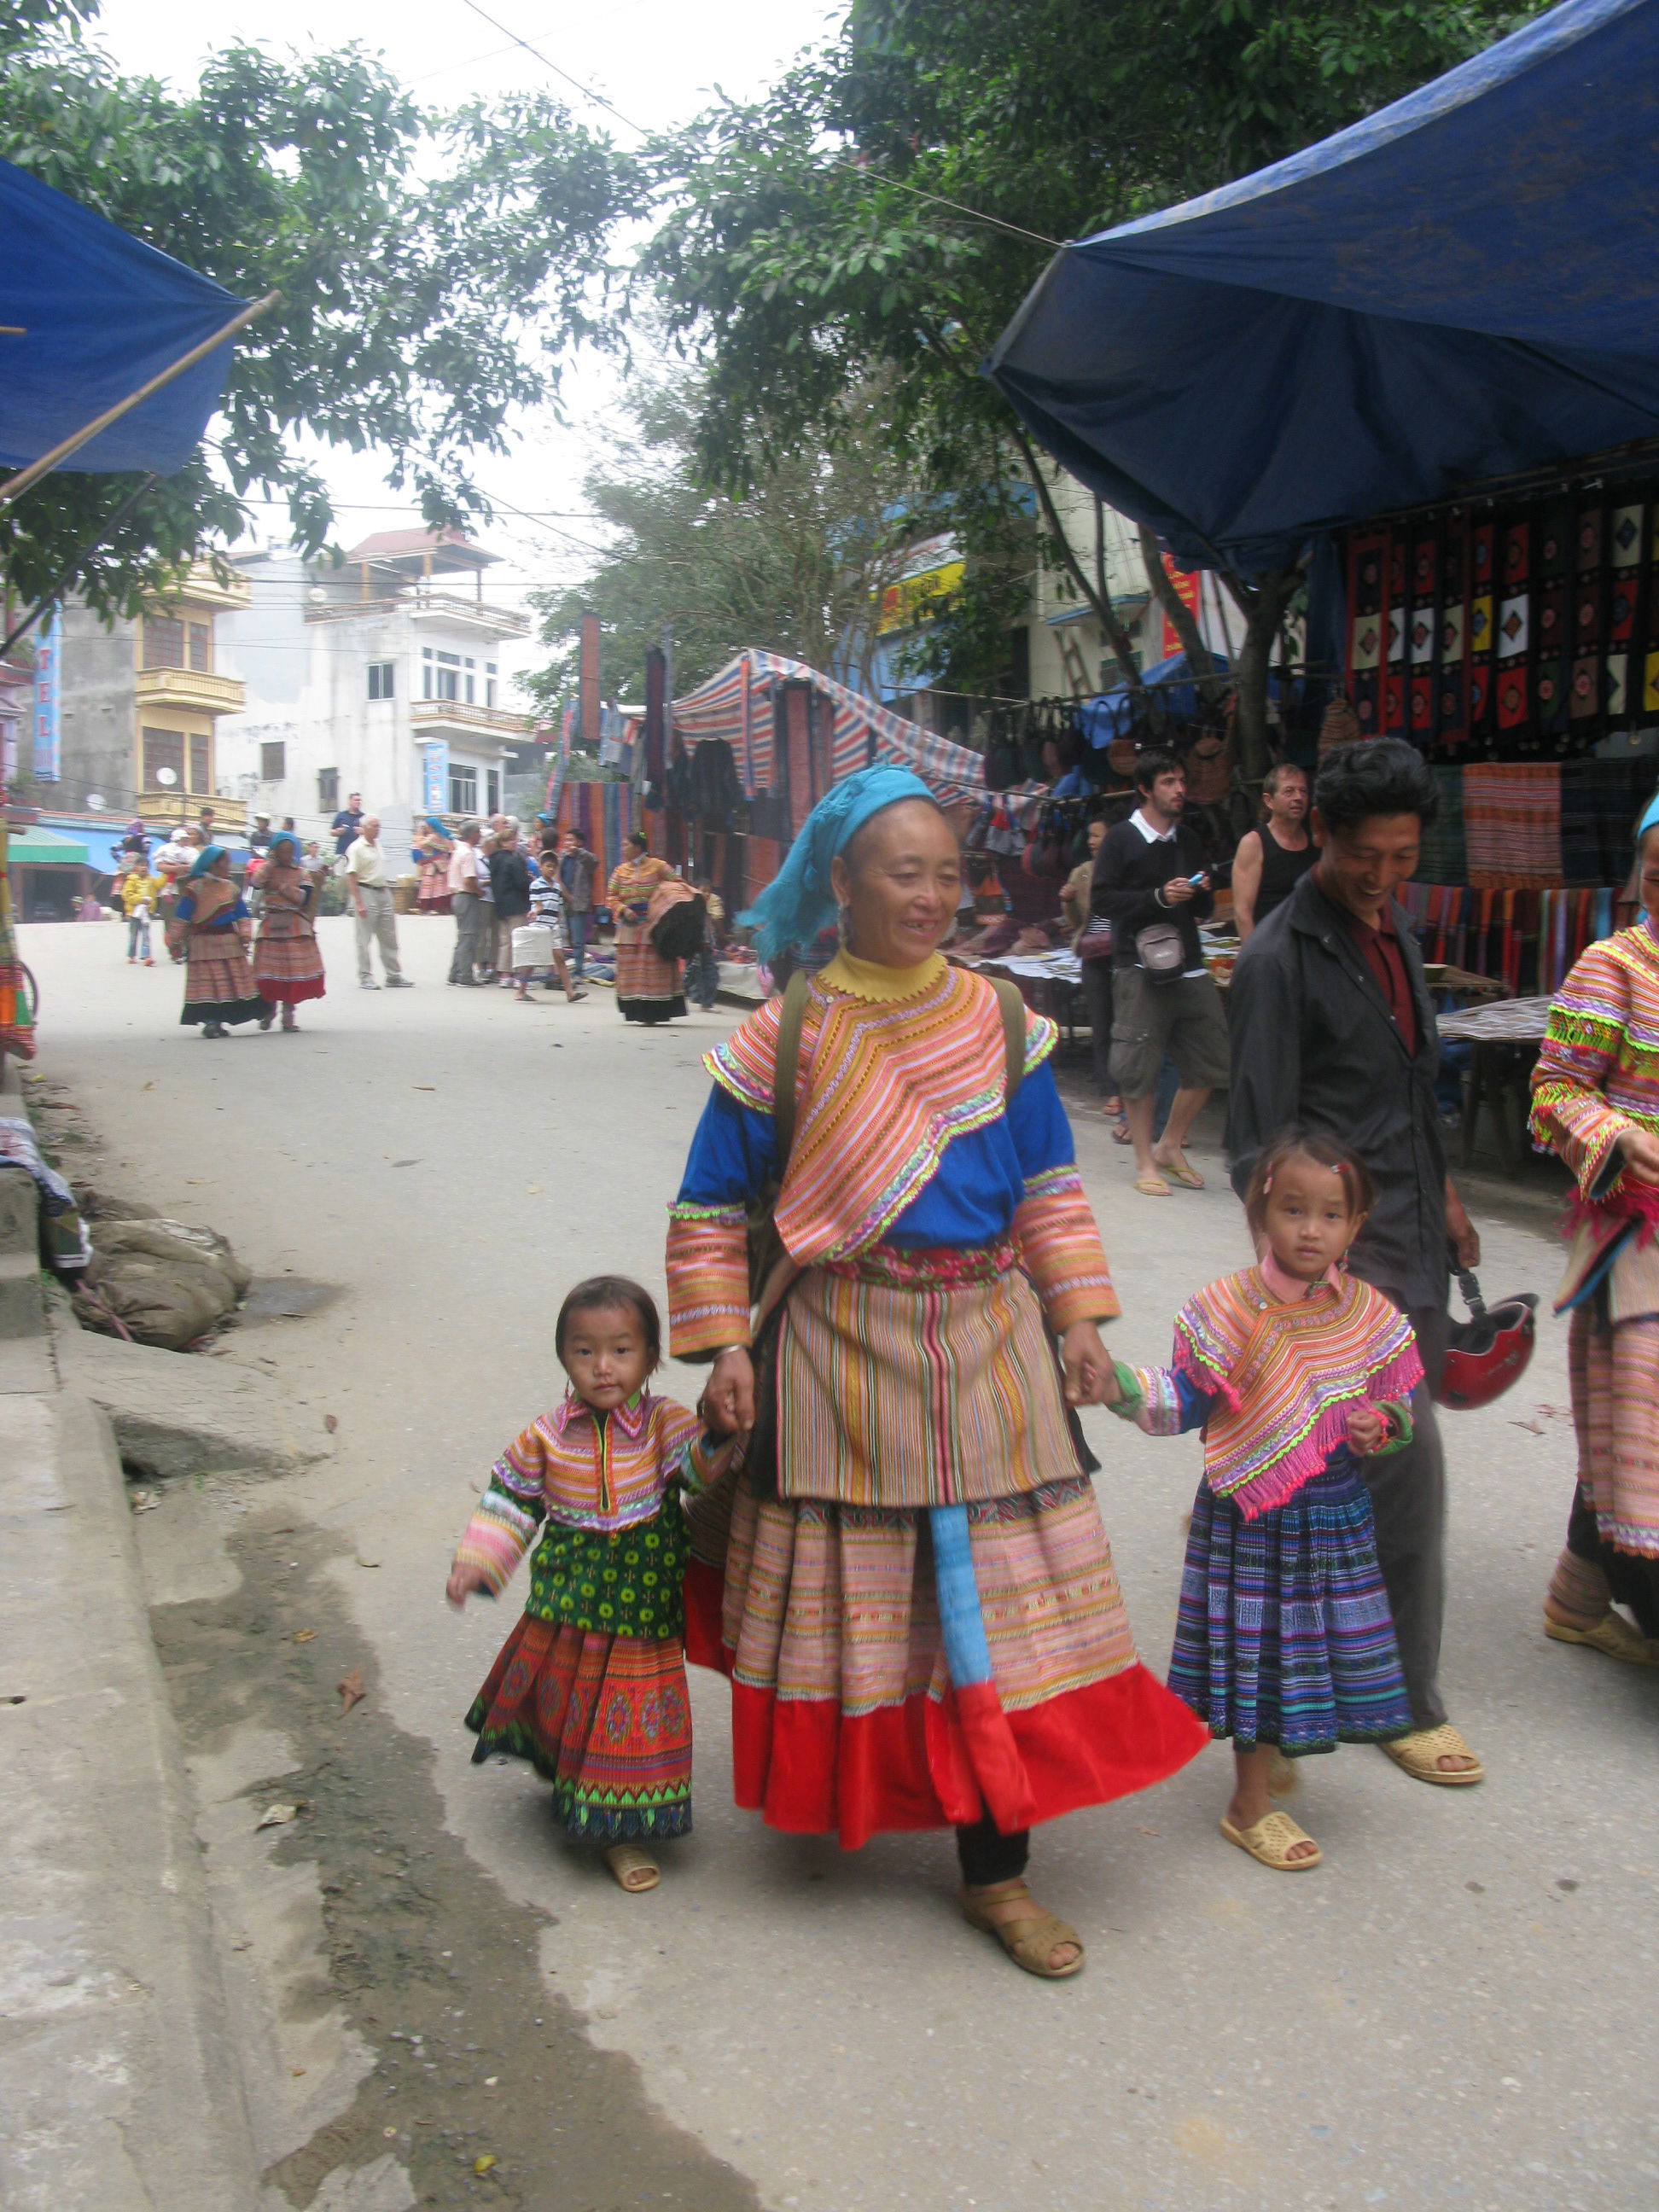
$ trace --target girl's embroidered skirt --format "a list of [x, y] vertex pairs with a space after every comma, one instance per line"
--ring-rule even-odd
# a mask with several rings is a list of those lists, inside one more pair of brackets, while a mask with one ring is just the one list
[[[1058, 1436], [1051, 1480], [986, 1497], [956, 1479], [953, 1424], [939, 1420], [928, 1433], [953, 1464], [937, 1469], [945, 1509], [797, 1496], [759, 1497], [742, 1468], [691, 1507], [692, 1559], [686, 1580], [688, 1650], [693, 1661], [720, 1668], [732, 1679], [735, 1798], [789, 1832], [835, 1832], [848, 1850], [879, 1832], [974, 1824], [989, 1814], [1005, 1833], [1155, 1784], [1194, 1757], [1205, 1738], [1183, 1705], [1139, 1662], [1091, 1483], [1076, 1469], [1051, 1354], [1042, 1343], [1030, 1364], [999, 1374], [1026, 1402], [1000, 1412], [1023, 1439]], [[987, 1293], [984, 1284], [920, 1281], [921, 1255], [908, 1255], [902, 1271], [879, 1264], [872, 1262], [887, 1292], [904, 1272], [929, 1326], [896, 1328], [881, 1356], [922, 1344], [941, 1391], [974, 1373]], [[776, 1449], [781, 1488], [792, 1488], [792, 1459], [804, 1449], [827, 1488], [831, 1475], [781, 1385]], [[947, 1620], [959, 1633], [964, 1589], [981, 1664], [955, 1681], [947, 1653]], [[839, 1302], [812, 1295], [812, 1328], [834, 1329]], [[959, 1427], [975, 1435], [988, 1409], [963, 1409]], [[957, 1548], [942, 1574], [934, 1528]], [[848, 1340], [837, 1357], [856, 1361], [859, 1346]]]
[[246, 945], [234, 929], [191, 930], [188, 933], [185, 1002], [180, 1013], [180, 1024], [234, 1024], [269, 1017], [272, 1009], [258, 991]]
[[526, 1613], [508, 1638], [465, 1722], [477, 1735], [475, 1763], [499, 1752], [526, 1759], [553, 1786], [556, 1811], [570, 1834], [602, 1842], [674, 1837], [690, 1831], [691, 1722], [684, 1668], [682, 1586], [687, 1553], [684, 1517], [676, 1492], [654, 1518], [611, 1534], [550, 1523], [531, 1560], [531, 1594]]
[[1334, 1750], [1339, 1741], [1391, 1741], [1413, 1727], [1387, 1595], [1379, 1568], [1370, 1497], [1352, 1457], [1339, 1451], [1323, 1471], [1280, 1507], [1247, 1522], [1235, 1504], [1200, 1484], [1192, 1513], [1169, 1684], [1217, 1737], [1232, 1737], [1239, 1749], [1274, 1743], [1289, 1757]]

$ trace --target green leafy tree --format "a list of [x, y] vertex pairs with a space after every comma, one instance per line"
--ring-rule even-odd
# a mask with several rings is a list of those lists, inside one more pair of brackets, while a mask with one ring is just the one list
[[[615, 532], [613, 545], [576, 586], [540, 597], [544, 638], [555, 655], [530, 688], [548, 709], [574, 690], [579, 621], [586, 611], [599, 613], [606, 638], [606, 687], [635, 700], [643, 696], [645, 654], [672, 635], [677, 690], [704, 681], [746, 645], [771, 649], [863, 686], [872, 683], [875, 611], [884, 589], [901, 577], [911, 545], [959, 520], [957, 504], [931, 501], [916, 482], [894, 472], [883, 398], [855, 392], [828, 412], [824, 442], [802, 442], [762, 461], [730, 490], [709, 490], [696, 449], [708, 402], [701, 376], [684, 374], [646, 387], [585, 488], [588, 505]], [[1004, 548], [1014, 575], [1006, 578], [988, 562], [975, 586], [1000, 645], [1012, 594], [1023, 598], [1030, 548]], [[959, 616], [953, 636], [973, 635]]]
[[470, 476], [470, 457], [507, 448], [512, 412], [556, 396], [560, 356], [573, 343], [598, 337], [611, 228], [639, 203], [641, 170], [550, 99], [526, 94], [438, 118], [425, 116], [374, 58], [359, 48], [284, 58], [242, 45], [213, 57], [193, 94], [119, 74], [58, 0], [15, 0], [0, 26], [0, 155], [243, 296], [281, 289], [282, 304], [239, 338], [228, 387], [205, 452], [165, 480], [53, 474], [0, 513], [0, 570], [23, 601], [56, 593], [67, 578], [100, 611], [129, 612], [246, 519], [240, 495], [254, 489], [286, 499], [295, 541], [313, 551], [326, 541], [332, 518], [321, 471], [298, 444], [386, 452], [390, 484], [412, 493], [434, 523], [487, 508]]
[[[1000, 520], [1034, 492], [1045, 521], [1047, 556], [1068, 568], [1132, 678], [1127, 641], [1081, 553], [1065, 542], [1037, 454], [979, 365], [1057, 243], [1215, 187], [1374, 111], [1503, 34], [1535, 9], [1480, 0], [858, 0], [844, 36], [793, 70], [759, 102], [720, 106], [654, 150], [666, 210], [644, 263], [672, 332], [702, 351], [707, 372], [696, 456], [713, 482], [738, 483], [803, 440], [823, 436], [844, 393], [878, 379], [890, 398], [887, 432], [935, 489], [976, 485], [975, 515]], [[1299, 580], [1294, 574], [1229, 581], [1249, 617], [1250, 642], [1240, 672], [1243, 732], [1258, 773], [1265, 742], [1266, 656]], [[1152, 558], [1148, 576], [1189, 645], [1201, 653], [1195, 630]]]

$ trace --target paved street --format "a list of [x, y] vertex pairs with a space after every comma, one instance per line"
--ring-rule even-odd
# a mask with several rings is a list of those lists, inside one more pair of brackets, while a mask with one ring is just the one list
[[[491, 1457], [561, 1388], [550, 1328], [563, 1288], [599, 1265], [637, 1273], [660, 1295], [664, 1215], [706, 1087], [698, 1055], [733, 1019], [724, 1009], [653, 1034], [623, 1027], [605, 992], [581, 1006], [442, 988], [452, 926], [405, 920], [400, 931], [413, 994], [359, 993], [344, 921], [321, 925], [331, 993], [295, 1038], [246, 1030], [217, 1045], [178, 1027], [179, 971], [128, 969], [116, 927], [27, 927], [20, 935], [44, 988], [41, 1072], [67, 1083], [106, 1148], [105, 1187], [226, 1232], [259, 1279], [293, 1277], [338, 1292], [310, 1315], [237, 1330], [228, 1358], [268, 1364], [313, 1419], [337, 1418], [337, 1455], [305, 1476], [184, 1489], [145, 1521], [161, 1641], [204, 1793], [210, 1866], [253, 1961], [244, 1994], [262, 2151], [294, 2205], [330, 2167], [318, 2130], [379, 2148], [430, 2202], [449, 2203], [418, 2127], [481, 2130], [443, 2154], [500, 2152], [501, 2200], [545, 2209], [653, 2201], [862, 2212], [1393, 2205], [1504, 2212], [1616, 2212], [1659, 2203], [1651, 2024], [1659, 1905], [1659, 1679], [1545, 1642], [1539, 1603], [1565, 1519], [1573, 1456], [1561, 1328], [1551, 1322], [1523, 1388], [1486, 1413], [1445, 1419], [1454, 1481], [1446, 1677], [1453, 1713], [1492, 1770], [1480, 1790], [1431, 1790], [1363, 1750], [1317, 1764], [1297, 1809], [1328, 1854], [1307, 1882], [1275, 1878], [1218, 1837], [1228, 1759], [1214, 1749], [1163, 1790], [1039, 1832], [1033, 1885], [1089, 1942], [1088, 1972], [1058, 1988], [1024, 1978], [957, 1915], [946, 1837], [885, 1838], [858, 1854], [772, 1834], [731, 1807], [724, 1686], [696, 1679], [697, 1830], [641, 1900], [551, 1838], [535, 1778], [513, 1765], [474, 1769], [459, 1719], [512, 1618], [509, 1602], [449, 1613], [441, 1590], [451, 1551]], [[1212, 1190], [1148, 1202], [1097, 1118], [1079, 1130], [1080, 1158], [1127, 1308], [1115, 1347], [1163, 1358], [1179, 1299], [1248, 1255], [1239, 1213], [1211, 1157]], [[1167, 1654], [1197, 1443], [1154, 1443], [1091, 1414], [1104, 1512], [1141, 1649], [1160, 1669]], [[343, 1946], [325, 1884], [363, 1898], [369, 1858], [401, 1851], [456, 1929], [439, 1951], [466, 1992], [423, 2028], [375, 2008], [372, 1929]], [[315, 1774], [319, 1807], [365, 1735], [363, 1790], [406, 1790], [403, 1834], [336, 1835], [349, 1880], [301, 1823], [252, 1845], [246, 1799], [283, 1796], [283, 1773]], [[573, 2164], [569, 2106], [539, 2105], [523, 2055], [542, 2028], [629, 2062], [593, 2070], [590, 2143]], [[343, 1721], [324, 1667], [313, 1709], [283, 1716], [305, 1607], [343, 1651], [361, 1647], [369, 1699]], [[1553, 1242], [1486, 1221], [1487, 1292], [1553, 1287]], [[241, 1585], [258, 1575], [258, 1610], [290, 1640], [240, 1674], [232, 1652]], [[423, 2067], [457, 2069], [446, 2112], [422, 2111]], [[472, 2014], [471, 2045], [421, 2057], [460, 2008]]]

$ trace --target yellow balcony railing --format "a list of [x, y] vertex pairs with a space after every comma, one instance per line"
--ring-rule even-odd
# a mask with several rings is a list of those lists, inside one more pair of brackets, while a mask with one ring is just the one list
[[194, 711], [212, 715], [242, 710], [246, 695], [241, 680], [179, 667], [139, 670], [137, 678], [137, 698], [141, 708]]

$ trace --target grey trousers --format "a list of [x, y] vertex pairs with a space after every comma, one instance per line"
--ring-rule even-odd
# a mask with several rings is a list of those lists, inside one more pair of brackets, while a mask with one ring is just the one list
[[455, 893], [451, 904], [456, 924], [456, 942], [448, 977], [449, 983], [465, 983], [473, 981], [473, 967], [481, 961], [483, 945], [483, 903], [477, 893]]
[[371, 947], [378, 943], [386, 977], [401, 976], [392, 893], [388, 888], [359, 886], [356, 894], [362, 908], [356, 909], [356, 945], [360, 981], [372, 978]]
[[[1447, 1346], [1449, 1318], [1443, 1308], [1407, 1309], [1429, 1381], [1416, 1390], [1412, 1405], [1413, 1442], [1400, 1453], [1360, 1462], [1375, 1518], [1379, 1562], [1389, 1601], [1406, 1686], [1415, 1725], [1424, 1729], [1438, 1726], [1449, 1717], [1437, 1686], [1444, 1597], [1445, 1469], [1443, 1450], [1431, 1389], [1439, 1380]], [[1402, 1307], [1403, 1298], [1379, 1285]]]

